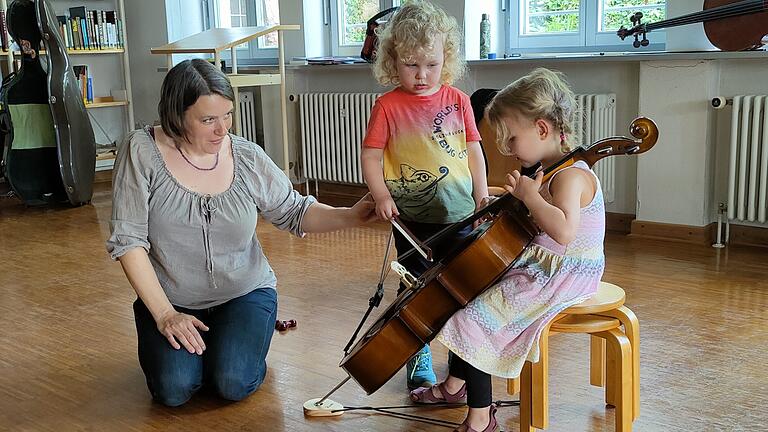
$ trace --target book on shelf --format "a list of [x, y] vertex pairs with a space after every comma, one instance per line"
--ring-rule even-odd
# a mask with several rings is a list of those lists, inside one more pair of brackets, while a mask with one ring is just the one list
[[85, 104], [93, 103], [93, 79], [90, 75], [88, 65], [73, 65], [73, 70], [76, 78], [80, 87], [82, 97]]
[[0, 41], [1, 47], [3, 51], [7, 51], [9, 48], [9, 38], [6, 21], [6, 12], [0, 9]]
[[59, 31], [61, 37], [68, 49], [75, 50], [110, 50], [124, 48], [122, 20], [117, 17], [116, 10], [89, 10], [85, 5], [68, 8], [69, 15], [58, 15]]

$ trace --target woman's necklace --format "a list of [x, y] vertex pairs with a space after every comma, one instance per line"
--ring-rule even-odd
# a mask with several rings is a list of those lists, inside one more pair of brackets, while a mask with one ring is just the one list
[[208, 168], [202, 168], [196, 165], [188, 159], [182, 151], [179, 145], [177, 143], [175, 146], [178, 151], [184, 160], [190, 165], [194, 168], [201, 171], [211, 171], [215, 169], [218, 165], [219, 161], [219, 152], [216, 153], [216, 156], [215, 161], [212, 167]]

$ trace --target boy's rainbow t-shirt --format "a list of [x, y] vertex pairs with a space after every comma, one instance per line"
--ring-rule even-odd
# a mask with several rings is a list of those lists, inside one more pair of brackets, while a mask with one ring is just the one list
[[379, 97], [374, 105], [363, 146], [384, 149], [384, 177], [388, 188], [400, 212], [400, 218], [416, 222], [445, 224], [459, 221], [474, 212], [475, 204], [472, 196], [473, 186], [467, 156], [467, 142], [480, 141], [480, 135], [476, 127], [469, 97], [458, 89], [444, 85], [435, 94], [427, 96], [415, 95], [397, 88]]

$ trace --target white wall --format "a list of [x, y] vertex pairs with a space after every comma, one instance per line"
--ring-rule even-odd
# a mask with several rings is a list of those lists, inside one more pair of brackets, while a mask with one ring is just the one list
[[640, 96], [639, 113], [655, 120], [660, 130], [658, 143], [651, 151], [640, 156], [638, 163], [638, 189], [637, 220], [697, 226], [703, 226], [710, 222], [710, 201], [714, 175], [713, 162], [714, 146], [712, 142], [712, 113], [706, 102], [718, 92], [718, 63], [713, 61], [643, 62], [640, 69]]
[[[167, 20], [167, 42], [173, 42], [204, 31], [204, 4], [199, 0], [165, 0], [165, 8]], [[173, 56], [173, 63], [176, 64], [190, 58], [207, 58], [202, 54], [177, 54]]]
[[488, 14], [490, 23], [491, 35], [490, 53], [496, 53], [498, 57], [503, 57], [505, 43], [502, 37], [504, 31], [500, 31], [503, 25], [504, 18], [499, 6], [500, 0], [476, 0], [470, 8], [466, 8], [465, 13], [465, 32], [464, 37], [466, 58], [471, 59], [479, 59], [480, 35], [480, 24], [483, 14]]
[[166, 7], [165, 2], [154, 0], [125, 0], [126, 17], [125, 21], [128, 37], [131, 78], [134, 107], [135, 122], [151, 124], [157, 119], [157, 106], [164, 73], [158, 72], [158, 68], [166, 67], [167, 63], [165, 56], [151, 54], [149, 49], [168, 43]]
[[167, 19], [167, 37], [169, 41], [175, 41], [198, 33], [203, 31], [204, 4], [198, 0], [165, 0], [165, 7]]
[[[696, 23], [687, 25], [665, 29], [667, 36], [666, 49], [669, 51], [703, 51], [716, 49], [707, 39], [702, 23]], [[667, 0], [667, 18], [674, 18], [688, 14], [702, 11], [703, 2], [699, 1], [685, 0]]]

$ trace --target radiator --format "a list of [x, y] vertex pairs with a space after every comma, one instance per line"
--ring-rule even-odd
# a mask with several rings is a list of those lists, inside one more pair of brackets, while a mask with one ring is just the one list
[[306, 179], [341, 183], [364, 184], [360, 160], [360, 154], [363, 140], [372, 108], [379, 93], [307, 93], [299, 95], [300, 124], [304, 174]]
[[[578, 141], [575, 145], [582, 145], [586, 147], [601, 139], [614, 136], [616, 128], [616, 99], [615, 94], [577, 94], [576, 99], [576, 107], [574, 120], [575, 126], [575, 136]], [[605, 203], [612, 203], [615, 198], [615, 157], [608, 157], [597, 162], [593, 168], [601, 182]]]
[[768, 196], [768, 95], [740, 95], [733, 98], [733, 107], [731, 119], [730, 150], [728, 177], [728, 219], [766, 224], [768, 208], [766, 200]]
[[[298, 95], [303, 169], [304, 177], [308, 180], [315, 180], [341, 183], [364, 184], [360, 163], [360, 150], [372, 107], [379, 93], [305, 93]], [[615, 135], [615, 95], [611, 94], [590, 95], [577, 95], [576, 130], [577, 144], [585, 143], [590, 144], [598, 140]], [[615, 193], [615, 171], [613, 158], [606, 158], [596, 165], [595, 170], [601, 181], [606, 202], [613, 202]]]
[[257, 143], [257, 131], [254, 96], [253, 92], [239, 92], [239, 104], [240, 132], [241, 136], [252, 142]]

